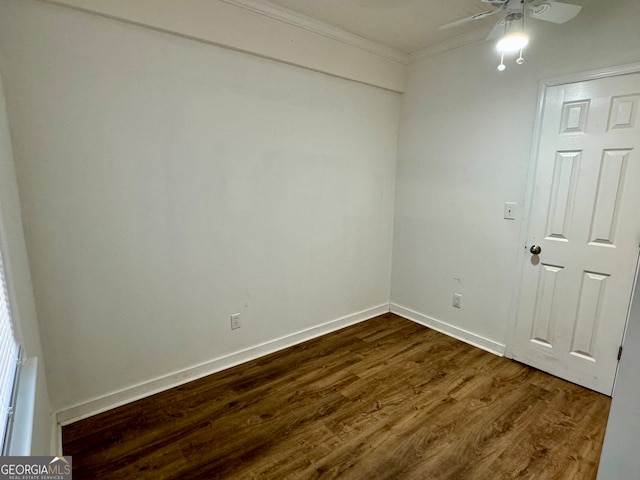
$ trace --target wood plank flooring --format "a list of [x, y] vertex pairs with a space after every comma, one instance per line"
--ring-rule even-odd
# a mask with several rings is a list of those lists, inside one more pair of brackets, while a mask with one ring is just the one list
[[73, 480], [90, 479], [382, 479], [479, 480], [523, 479], [594, 480], [611, 399], [509, 360], [485, 352], [389, 313], [368, 321], [113, 410], [63, 427], [64, 455], [73, 455]]

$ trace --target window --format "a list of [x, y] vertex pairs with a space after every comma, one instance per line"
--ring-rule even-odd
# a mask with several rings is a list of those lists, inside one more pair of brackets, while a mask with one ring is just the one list
[[15, 339], [12, 324], [6, 284], [4, 272], [4, 265], [0, 253], [0, 440], [4, 449], [11, 418], [11, 408], [15, 382], [18, 365], [19, 351], [19, 346]]

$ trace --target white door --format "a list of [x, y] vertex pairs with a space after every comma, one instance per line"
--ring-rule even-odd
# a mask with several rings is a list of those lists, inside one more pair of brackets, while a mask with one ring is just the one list
[[[542, 370], [605, 394], [611, 394], [631, 295], [640, 240], [640, 78], [640, 74], [631, 74], [548, 88], [545, 100], [525, 263], [520, 292], [513, 358]], [[536, 255], [528, 251], [538, 245], [542, 251]]]

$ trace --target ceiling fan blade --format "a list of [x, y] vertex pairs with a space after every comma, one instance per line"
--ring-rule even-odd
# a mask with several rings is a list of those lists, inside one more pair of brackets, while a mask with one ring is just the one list
[[493, 28], [489, 34], [486, 38], [488, 40], [494, 40], [500, 38], [504, 35], [505, 31], [505, 27], [506, 17], [498, 21]]
[[532, 7], [531, 17], [537, 19], [547, 21], [559, 24], [565, 23], [578, 15], [582, 8], [581, 6], [553, 1], [547, 1]]
[[460, 20], [441, 26], [436, 29], [438, 31], [454, 27], [473, 21], [488, 17], [494, 14], [500, 10], [492, 10], [490, 11], [485, 11], [469, 17], [464, 18]]

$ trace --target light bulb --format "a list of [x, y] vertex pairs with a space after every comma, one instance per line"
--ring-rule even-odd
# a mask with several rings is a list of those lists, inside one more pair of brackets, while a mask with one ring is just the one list
[[504, 71], [506, 68], [505, 64], [503, 63], [502, 63], [496, 68], [500, 71]]
[[496, 44], [497, 50], [504, 53], [513, 52], [519, 50], [523, 48], [527, 45], [529, 40], [527, 36], [521, 33], [516, 33], [512, 34], [506, 35]]
[[516, 61], [517, 64], [520, 65], [524, 63], [524, 59], [523, 57], [519, 57]]

